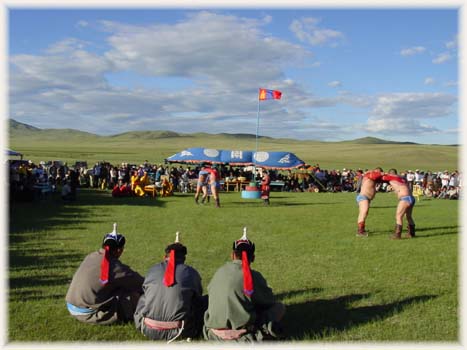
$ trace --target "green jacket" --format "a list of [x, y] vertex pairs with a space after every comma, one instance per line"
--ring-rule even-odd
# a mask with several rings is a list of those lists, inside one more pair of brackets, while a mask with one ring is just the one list
[[272, 291], [264, 277], [257, 271], [251, 270], [254, 288], [254, 292], [250, 298], [243, 293], [243, 277], [242, 264], [241, 260], [233, 260], [220, 267], [213, 277], [208, 286], [209, 305], [204, 317], [206, 327], [211, 328], [220, 329], [224, 328], [231, 329], [240, 329], [246, 326], [255, 324], [257, 320], [257, 312], [265, 310], [269, 308], [276, 302]]

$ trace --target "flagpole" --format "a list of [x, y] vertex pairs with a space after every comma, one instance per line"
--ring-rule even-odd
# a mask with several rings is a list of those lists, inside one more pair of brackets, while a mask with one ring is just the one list
[[255, 142], [256, 140], [255, 151], [254, 165], [253, 172], [253, 181], [256, 181], [256, 157], [258, 150], [258, 142], [259, 124], [260, 105], [260, 100], [259, 95], [258, 93], [258, 97], [257, 116], [256, 135], [256, 137]]

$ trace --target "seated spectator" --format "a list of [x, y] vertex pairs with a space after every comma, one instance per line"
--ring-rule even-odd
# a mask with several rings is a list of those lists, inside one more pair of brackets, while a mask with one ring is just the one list
[[143, 176], [141, 176], [139, 182], [140, 182], [140, 186], [144, 189], [144, 187], [150, 184], [150, 179], [147, 171], [144, 171], [143, 174]]
[[61, 191], [61, 198], [65, 201], [71, 201], [75, 200], [75, 196], [73, 194], [69, 181], [65, 181]]
[[143, 284], [144, 293], [139, 300], [134, 316], [135, 326], [147, 337], [153, 340], [166, 340], [170, 342], [176, 339], [196, 338], [201, 332], [204, 312], [207, 307], [207, 297], [202, 295], [202, 286], [200, 274], [193, 268], [185, 264], [187, 248], [179, 242], [178, 233], [175, 242], [166, 247], [164, 261], [153, 266], [149, 271]]
[[117, 232], [117, 226], [115, 223], [113, 232], [105, 235], [102, 244], [102, 248], [87, 255], [74, 275], [66, 296], [67, 308], [71, 315], [82, 322], [96, 324], [107, 324], [132, 321], [138, 300], [142, 292], [143, 277], [128, 266], [121, 263], [119, 259], [124, 250], [125, 242], [125, 237]]
[[161, 182], [160, 192], [160, 196], [163, 197], [167, 197], [173, 195], [173, 186], [166, 177], [164, 177]]
[[141, 185], [139, 177], [137, 171], [134, 171], [132, 176], [131, 177], [131, 189], [135, 195], [140, 196], [144, 196], [145, 193]]
[[277, 339], [282, 336], [280, 322], [285, 313], [285, 306], [275, 300], [274, 294], [261, 273], [250, 269], [250, 264], [255, 260], [255, 244], [247, 239], [245, 227], [242, 238], [234, 242], [230, 261], [218, 269], [208, 286], [208, 308], [204, 317], [205, 324], [203, 330], [205, 340], [232, 340], [240, 342], [246, 342]]
[[457, 188], [453, 186], [450, 186], [447, 192], [447, 198], [450, 199], [459, 199], [458, 192]]

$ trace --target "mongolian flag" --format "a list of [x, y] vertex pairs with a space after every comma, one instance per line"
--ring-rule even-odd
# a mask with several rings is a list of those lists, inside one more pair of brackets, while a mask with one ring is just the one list
[[282, 92], [277, 90], [272, 90], [260, 88], [259, 91], [259, 100], [279, 99], [281, 99]]

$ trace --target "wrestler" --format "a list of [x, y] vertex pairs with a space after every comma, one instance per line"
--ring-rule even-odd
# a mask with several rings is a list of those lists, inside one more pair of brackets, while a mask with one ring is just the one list
[[195, 195], [195, 200], [196, 204], [199, 204], [198, 201], [201, 192], [203, 193], [202, 200], [203, 203], [207, 196], [207, 180], [209, 173], [207, 170], [207, 168], [204, 163], [201, 163], [201, 167], [200, 170], [198, 174], [198, 178], [196, 190]]
[[410, 190], [409, 185], [405, 179], [397, 174], [397, 169], [391, 169], [382, 177], [382, 181], [389, 182], [397, 196], [399, 200], [396, 212], [396, 224], [394, 233], [391, 237], [391, 239], [401, 239], [401, 237], [404, 215], [407, 219], [408, 225], [408, 231], [405, 238], [411, 238], [415, 237], [415, 223], [412, 217], [412, 213], [415, 203], [415, 199]]
[[210, 172], [209, 173], [208, 181], [211, 192], [211, 193], [216, 203], [216, 207], [220, 207], [219, 191], [220, 183], [220, 177], [219, 173], [217, 169], [217, 165], [214, 164], [211, 168], [206, 168], [206, 171]]
[[378, 167], [373, 170], [367, 172], [363, 175], [359, 194], [357, 195], [356, 200], [359, 207], [359, 213], [357, 221], [358, 225], [357, 236], [360, 237], [365, 237], [369, 235], [365, 229], [365, 222], [368, 215], [370, 206], [370, 202], [374, 199], [376, 192], [376, 184], [381, 181], [383, 174], [383, 169]]

